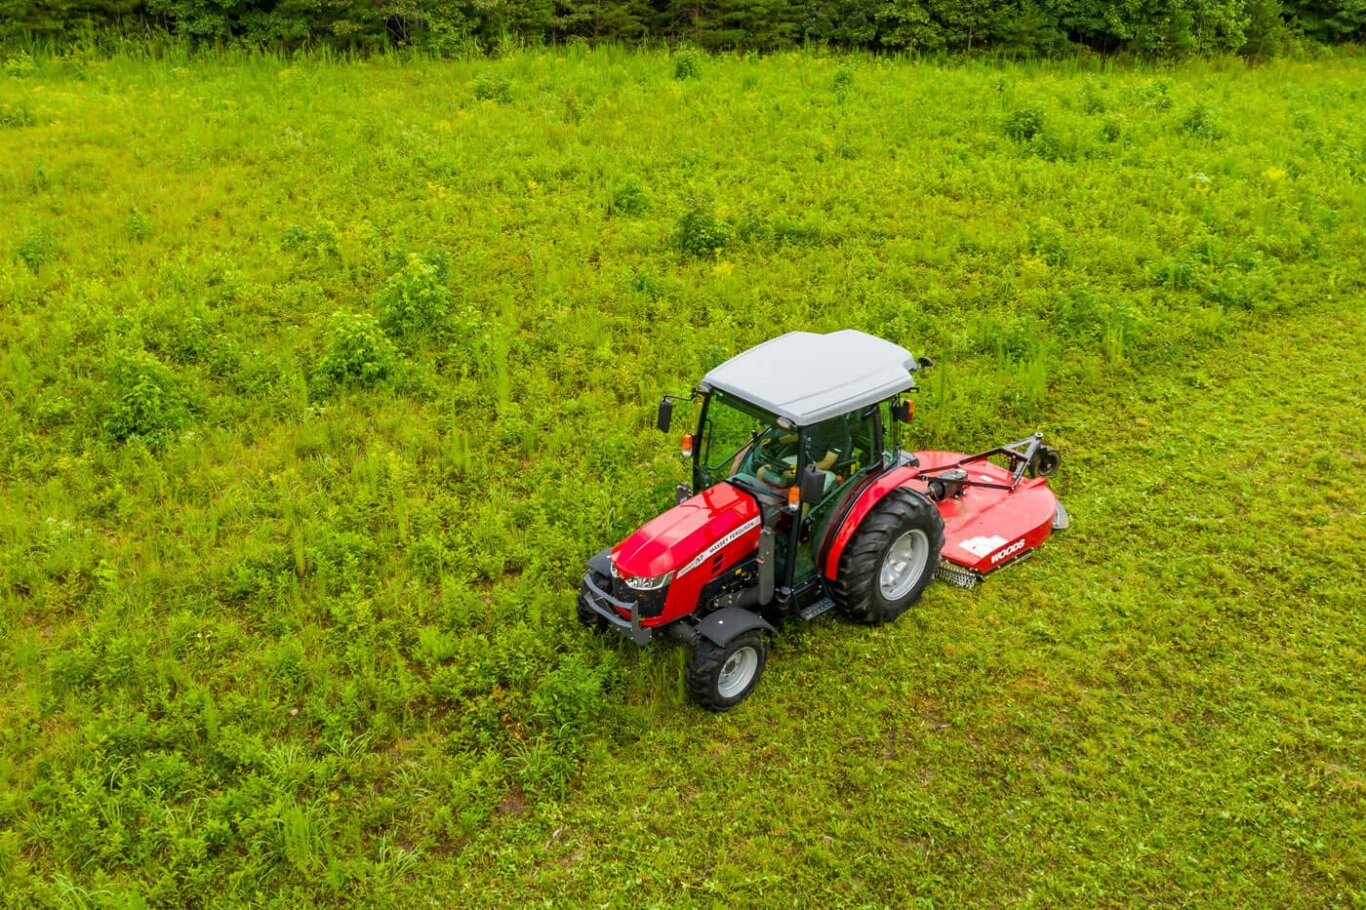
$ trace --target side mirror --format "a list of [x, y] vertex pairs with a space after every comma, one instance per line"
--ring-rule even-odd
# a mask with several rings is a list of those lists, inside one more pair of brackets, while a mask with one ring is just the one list
[[908, 424], [911, 422], [913, 413], [913, 401], [907, 400], [896, 404], [892, 405], [890, 410], [892, 420], [902, 423]]
[[925, 356], [917, 357], [917, 364], [919, 368], [927, 368], [934, 365], [934, 361], [930, 358]]
[[661, 432], [668, 433], [670, 428], [673, 408], [673, 403], [669, 398], [665, 398], [660, 401], [658, 408], [657, 421], [657, 427]]
[[821, 470], [808, 466], [803, 473], [800, 485], [800, 501], [804, 504], [815, 506], [820, 503], [824, 497], [826, 474]]

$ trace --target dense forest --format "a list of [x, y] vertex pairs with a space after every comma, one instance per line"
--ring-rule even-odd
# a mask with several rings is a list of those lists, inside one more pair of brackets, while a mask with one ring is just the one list
[[1366, 37], [1366, 0], [903, 0], [0, 0], [0, 40], [66, 43], [95, 35], [173, 36], [197, 42], [233, 42], [287, 48], [321, 44], [358, 49], [411, 45], [435, 53], [460, 53], [516, 44], [579, 40], [625, 42], [686, 41], [708, 49], [765, 50], [801, 44], [922, 53], [990, 51], [1009, 54], [1057, 54], [1082, 49], [1155, 58], [1227, 53], [1270, 57], [1289, 44], [1354, 42]]

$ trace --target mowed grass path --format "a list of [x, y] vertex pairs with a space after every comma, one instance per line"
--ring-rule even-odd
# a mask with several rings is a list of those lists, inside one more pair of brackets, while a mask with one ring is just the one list
[[937, 584], [914, 613], [892, 626], [870, 631], [832, 620], [781, 636], [760, 691], [741, 710], [718, 719], [683, 706], [653, 713], [632, 741], [600, 746], [566, 804], [501, 820], [454, 861], [426, 869], [440, 900], [481, 893], [493, 902], [808, 906], [1123, 905], [1152, 902], [1203, 906], [1354, 906], [1362, 899], [1366, 830], [1363, 588], [1359, 564], [1366, 550], [1359, 472], [1363, 460], [1366, 312], [1355, 302], [1261, 324], [1202, 356], [1177, 362], [1121, 388], [1070, 388], [1052, 404], [1066, 461], [1061, 484], [1075, 523], [1029, 562], [995, 576], [973, 594]]

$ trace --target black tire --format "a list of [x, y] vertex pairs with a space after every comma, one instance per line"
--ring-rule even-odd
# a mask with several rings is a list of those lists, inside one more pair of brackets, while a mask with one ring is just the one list
[[[607, 631], [607, 621], [587, 604], [587, 599], [590, 595], [586, 584], [584, 584], [576, 601], [576, 613], [579, 622], [597, 634], [601, 634]], [[610, 590], [610, 580], [595, 574], [593, 580], [601, 589]]]
[[1059, 452], [1051, 446], [1041, 445], [1033, 460], [1027, 469], [1030, 477], [1048, 477], [1056, 473], [1061, 461]]
[[[936, 506], [926, 497], [912, 490], [898, 488], [889, 493], [864, 519], [841, 555], [832, 592], [837, 606], [846, 617], [858, 623], [876, 625], [892, 621], [919, 599], [937, 570], [944, 541], [943, 520]], [[913, 565], [908, 569], [915, 577], [901, 579], [887, 594], [881, 582], [882, 569], [894, 544], [899, 544], [905, 538], [911, 547], [926, 547], [923, 568], [915, 573]]]
[[[685, 688], [690, 699], [700, 707], [713, 712], [729, 711], [748, 697], [758, 683], [766, 665], [767, 643], [762, 633], [756, 630], [740, 634], [722, 648], [705, 638], [698, 638], [688, 663], [685, 678]], [[730, 680], [739, 688], [727, 689], [724, 682], [729, 664], [732, 675], [741, 669], [731, 661], [743, 661], [745, 651], [750, 652], [752, 665], [746, 678]]]

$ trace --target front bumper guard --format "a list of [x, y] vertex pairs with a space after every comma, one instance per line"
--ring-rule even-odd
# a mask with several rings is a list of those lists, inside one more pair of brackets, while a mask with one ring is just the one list
[[[637, 604], [616, 598], [594, 583], [591, 571], [584, 575], [580, 599], [594, 612], [609, 623], [612, 628], [640, 647], [646, 644], [653, 638], [653, 629], [641, 626]], [[623, 618], [614, 608], [628, 611], [630, 619]]]

